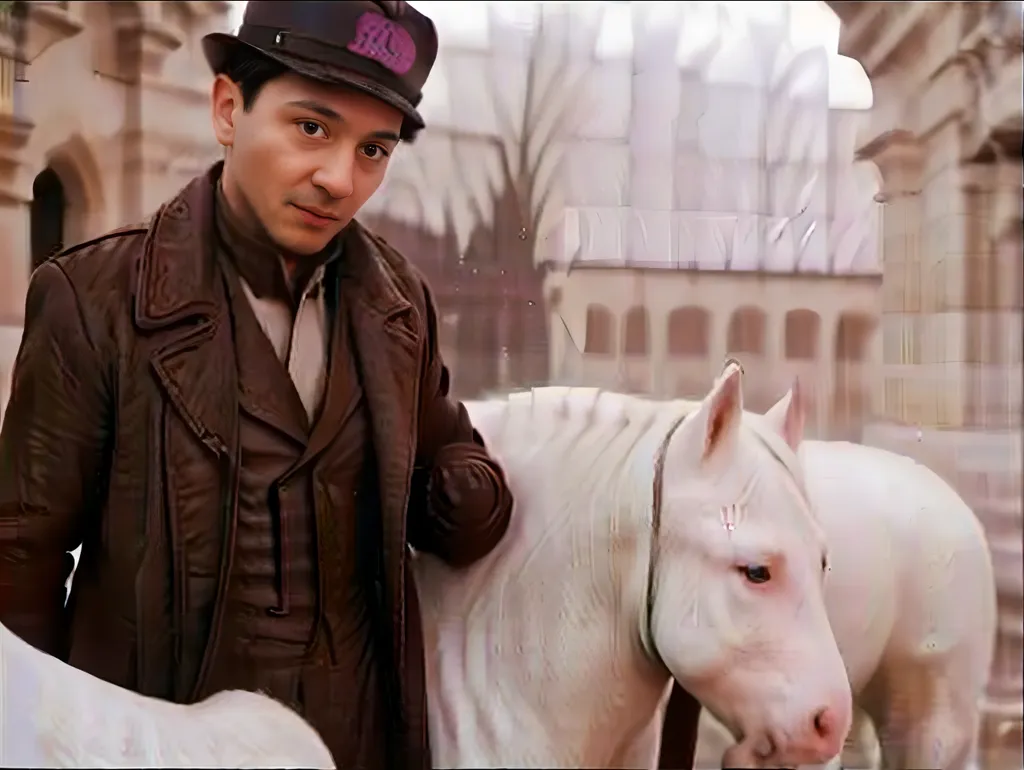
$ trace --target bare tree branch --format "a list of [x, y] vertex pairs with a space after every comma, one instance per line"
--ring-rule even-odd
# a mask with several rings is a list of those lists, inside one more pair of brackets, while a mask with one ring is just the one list
[[[560, 25], [552, 25], [539, 3], [536, 7], [536, 22], [529, 45], [524, 69], [518, 70], [518, 77], [523, 77], [522, 104], [510, 105], [506, 100], [510, 89], [500, 86], [511, 73], [506, 69], [514, 64], [504, 57], [489, 56], [487, 66], [492, 82], [491, 93], [498, 137], [485, 137], [495, 145], [502, 179], [497, 189], [489, 178], [486, 194], [468, 192], [466, 204], [477, 223], [489, 222], [496, 233], [519, 232], [527, 252], [518, 243], [507, 245], [512, 252], [534, 260], [543, 219], [557, 187], [559, 171], [563, 168], [560, 158], [556, 157], [560, 143], [572, 115], [577, 115], [581, 99], [586, 95], [585, 82], [592, 68], [585, 65], [583, 72], [575, 73], [576, 63], [571, 49], [561, 35], [553, 34], [552, 26], [561, 31]], [[461, 138], [486, 139], [457, 131], [451, 133], [453, 161], [459, 169], [457, 145]], [[595, 49], [601, 22], [591, 25], [587, 16], [590, 47]], [[493, 35], [500, 34], [501, 20], [492, 10], [488, 17]]]

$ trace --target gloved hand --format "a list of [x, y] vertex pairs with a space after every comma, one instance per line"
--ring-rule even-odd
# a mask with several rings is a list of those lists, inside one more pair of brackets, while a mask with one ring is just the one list
[[495, 497], [500, 486], [489, 467], [478, 460], [480, 448], [474, 443], [447, 445], [439, 453], [431, 476], [429, 494], [430, 504], [435, 511], [442, 514], [457, 508], [466, 508], [490, 512], [496, 502]]

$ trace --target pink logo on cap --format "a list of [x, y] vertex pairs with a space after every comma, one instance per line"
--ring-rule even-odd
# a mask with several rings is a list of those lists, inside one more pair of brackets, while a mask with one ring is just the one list
[[347, 49], [360, 56], [373, 60], [399, 75], [403, 75], [411, 69], [416, 59], [416, 46], [408, 31], [381, 14], [368, 11], [357, 20], [355, 38], [347, 45]]

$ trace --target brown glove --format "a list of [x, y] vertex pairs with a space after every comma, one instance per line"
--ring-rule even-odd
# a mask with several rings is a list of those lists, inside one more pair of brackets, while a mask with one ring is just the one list
[[488, 465], [477, 460], [482, 448], [472, 443], [447, 445], [439, 454], [430, 480], [430, 504], [438, 511], [449, 511], [462, 506], [489, 511], [494, 507], [500, 485]]

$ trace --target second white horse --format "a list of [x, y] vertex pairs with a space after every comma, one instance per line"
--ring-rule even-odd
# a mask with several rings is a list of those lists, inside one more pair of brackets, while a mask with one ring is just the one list
[[[871, 447], [843, 442], [802, 441], [804, 407], [797, 385], [764, 418], [796, 450], [804, 468], [808, 492], [830, 544], [831, 566], [824, 595], [830, 622], [848, 672], [856, 704], [872, 720], [881, 746], [881, 760], [884, 767], [961, 769], [969, 766], [979, 718], [979, 706], [992, 660], [996, 618], [994, 576], [985, 535], [973, 512], [948, 484], [929, 469], [904, 456]], [[703, 767], [710, 758], [721, 760], [724, 736], [719, 726], [704, 724], [697, 753]], [[851, 737], [862, 738], [865, 731], [858, 726]]]

